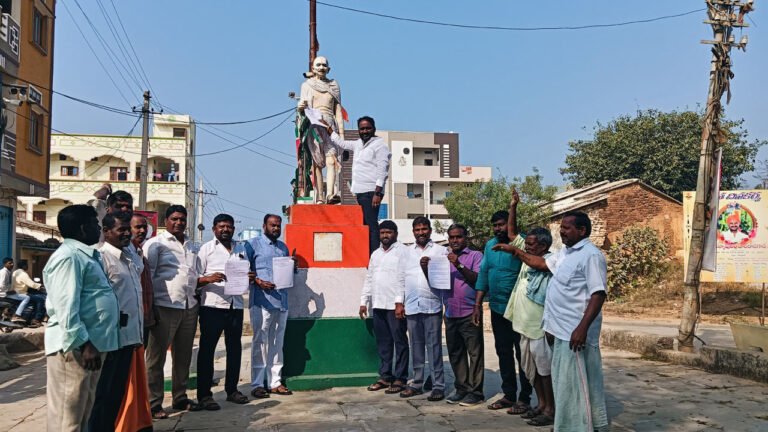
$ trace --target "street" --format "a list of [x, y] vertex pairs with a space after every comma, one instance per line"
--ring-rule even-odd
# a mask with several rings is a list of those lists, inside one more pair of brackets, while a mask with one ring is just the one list
[[[188, 431], [207, 430], [230, 431], [425, 431], [491, 431], [504, 430], [525, 431], [550, 430], [528, 426], [519, 417], [491, 411], [482, 406], [465, 408], [441, 402], [426, 402], [426, 395], [407, 400], [380, 392], [369, 392], [363, 388], [338, 388], [321, 391], [298, 392], [291, 396], [254, 401], [242, 406], [224, 402], [223, 387], [217, 386], [213, 391], [223, 410], [212, 412], [173, 413], [170, 419], [155, 422], [155, 431]], [[636, 354], [605, 349], [603, 353], [608, 406], [613, 431], [768, 431], [768, 385], [724, 375], [716, 375], [694, 369], [642, 360]], [[40, 431], [45, 429], [45, 360], [41, 352], [16, 356], [22, 367], [0, 373], [0, 431]], [[497, 398], [500, 385], [496, 358], [490, 333], [486, 333], [486, 396], [489, 400]], [[245, 337], [240, 391], [247, 394], [249, 390], [249, 340]], [[224, 358], [217, 358], [216, 377], [223, 376]], [[445, 356], [446, 373], [449, 389], [452, 381], [449, 364]]]

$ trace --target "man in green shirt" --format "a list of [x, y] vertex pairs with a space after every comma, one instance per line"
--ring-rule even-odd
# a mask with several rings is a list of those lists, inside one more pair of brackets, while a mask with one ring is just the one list
[[519, 373], [520, 387], [519, 397], [517, 390], [516, 362], [520, 363], [521, 357], [520, 344], [520, 335], [514, 330], [511, 322], [503, 317], [522, 264], [514, 255], [493, 249], [498, 244], [508, 244], [523, 249], [526, 239], [520, 235], [511, 240], [508, 235], [508, 219], [516, 221], [516, 213], [519, 197], [515, 191], [508, 211], [498, 211], [492, 216], [491, 221], [495, 237], [487, 242], [475, 287], [478, 296], [473, 313], [473, 320], [479, 324], [482, 317], [482, 298], [488, 292], [491, 315], [491, 322], [495, 343], [495, 348], [499, 361], [499, 370], [502, 380], [502, 391], [504, 396], [488, 406], [489, 409], [495, 410], [507, 408], [510, 414], [522, 414], [528, 411], [531, 398], [532, 388], [522, 368]]
[[72, 205], [60, 211], [57, 218], [58, 228], [64, 240], [62, 244], [50, 258], [43, 271], [43, 279], [48, 292], [47, 305], [49, 319], [45, 333], [45, 350], [47, 358], [47, 428], [51, 431], [76, 431], [85, 430], [95, 398], [95, 392], [101, 371], [102, 362], [107, 352], [118, 349], [119, 313], [118, 301], [102, 267], [100, 253], [93, 247], [100, 239], [100, 228], [95, 209], [87, 205]]

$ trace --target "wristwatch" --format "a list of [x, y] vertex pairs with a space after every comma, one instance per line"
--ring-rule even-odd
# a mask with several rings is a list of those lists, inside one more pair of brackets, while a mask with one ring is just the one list
[[460, 263], [455, 267], [460, 270], [465, 268], [466, 267], [462, 264]]

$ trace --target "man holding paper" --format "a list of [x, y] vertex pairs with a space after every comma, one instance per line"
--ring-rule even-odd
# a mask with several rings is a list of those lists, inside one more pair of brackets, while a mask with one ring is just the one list
[[213, 220], [213, 233], [215, 238], [202, 245], [198, 255], [198, 286], [201, 290], [201, 306], [199, 310], [200, 332], [200, 344], [198, 356], [198, 369], [197, 392], [198, 402], [205, 410], [217, 410], [221, 408], [213, 398], [211, 390], [213, 379], [215, 350], [222, 332], [225, 338], [226, 362], [225, 390], [227, 394], [227, 401], [239, 404], [248, 403], [248, 398], [237, 390], [241, 360], [241, 340], [243, 324], [243, 293], [247, 292], [250, 266], [244, 243], [231, 241], [235, 230], [234, 218], [227, 214], [219, 214]]
[[404, 272], [405, 290], [405, 310], [413, 363], [414, 377], [412, 383], [400, 393], [401, 397], [406, 398], [422, 394], [425, 378], [425, 349], [430, 364], [433, 381], [433, 391], [427, 399], [432, 402], [444, 399], [444, 380], [442, 346], [442, 309], [444, 290], [434, 289], [433, 280], [450, 280], [450, 268], [447, 258], [447, 249], [431, 241], [432, 228], [430, 220], [423, 216], [415, 218], [412, 225], [415, 244], [409, 247], [402, 257], [398, 272]]
[[[281, 264], [289, 254], [287, 246], [280, 239], [282, 218], [274, 214], [268, 214], [264, 216], [263, 235], [252, 240], [250, 244], [253, 250], [251, 261], [255, 274], [251, 277], [250, 296], [250, 317], [253, 330], [251, 380], [252, 389], [251, 395], [256, 398], [269, 398], [270, 394], [283, 395], [290, 395], [293, 393], [281, 383], [281, 373], [283, 365], [283, 341], [288, 315], [287, 293], [283, 290], [293, 283], [277, 285], [285, 278], [285, 267]], [[289, 268], [292, 276], [293, 267]]]
[[446, 342], [449, 358], [455, 377], [454, 383], [455, 393], [446, 399], [448, 403], [464, 406], [476, 406], [484, 401], [483, 387], [484, 383], [484, 345], [482, 324], [473, 322], [472, 315], [474, 308], [478, 301], [478, 295], [474, 288], [483, 257], [481, 252], [468, 249], [467, 228], [460, 224], [452, 224], [447, 231], [451, 251], [447, 258], [450, 264], [451, 289], [445, 299], [445, 310]]
[[364, 320], [369, 314], [369, 303], [371, 307], [370, 314], [373, 319], [373, 329], [377, 344], [377, 350], [380, 358], [379, 379], [368, 387], [369, 392], [384, 389], [388, 395], [404, 391], [408, 376], [409, 348], [404, 303], [404, 274], [398, 271], [401, 258], [409, 249], [397, 241], [398, 232], [396, 224], [389, 219], [380, 223], [380, 237], [381, 245], [371, 256], [365, 281], [362, 291], [359, 317]]

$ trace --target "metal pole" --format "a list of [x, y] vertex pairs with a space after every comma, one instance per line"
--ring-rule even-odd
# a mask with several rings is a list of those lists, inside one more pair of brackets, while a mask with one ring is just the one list
[[199, 179], [198, 183], [197, 200], [196, 210], [197, 222], [198, 236], [199, 234], [198, 240], [201, 244], [203, 241], [204, 226], [203, 223], [203, 205], [204, 207], [203, 198], [203, 180]]
[[313, 62], [316, 56], [319, 49], [319, 44], [317, 38], [316, 11], [316, 0], [309, 0], [309, 34], [310, 38], [309, 45], [309, 67], [308, 71], [312, 71]]
[[147, 200], [148, 165], [149, 137], [149, 131], [150, 95], [150, 91], [145, 91], [143, 96], [144, 100], [142, 111], [143, 121], [141, 154], [140, 177], [139, 204], [139, 210], [146, 210]]

